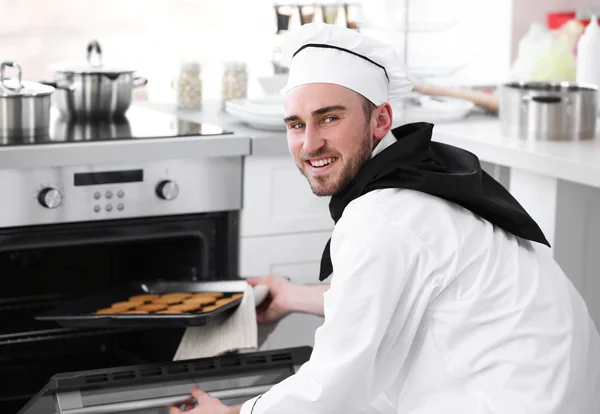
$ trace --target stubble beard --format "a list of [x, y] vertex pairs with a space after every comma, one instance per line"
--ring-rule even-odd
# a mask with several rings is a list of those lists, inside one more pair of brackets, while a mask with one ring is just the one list
[[[306, 178], [314, 194], [318, 196], [331, 196], [337, 193], [347, 186], [358, 173], [364, 164], [370, 159], [372, 154], [371, 141], [365, 131], [365, 135], [358, 152], [350, 159], [347, 159], [340, 172], [337, 172], [334, 177], [330, 174], [323, 176], [312, 176], [306, 173], [303, 167], [304, 165], [298, 167], [300, 171]], [[310, 157], [318, 157], [322, 155], [317, 153]], [[337, 162], [342, 162], [339, 157]], [[322, 153], [328, 152], [323, 149]]]

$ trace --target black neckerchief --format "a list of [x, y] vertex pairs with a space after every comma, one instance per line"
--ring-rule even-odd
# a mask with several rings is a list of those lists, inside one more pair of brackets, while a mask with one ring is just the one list
[[[369, 160], [348, 185], [332, 196], [329, 206], [331, 216], [335, 223], [341, 218], [345, 208], [353, 200], [371, 191], [386, 188], [398, 188], [416, 190], [436, 196], [457, 204], [469, 210], [493, 224], [518, 237], [549, 245], [543, 233], [537, 224], [503, 186], [482, 170], [478, 159], [474, 154], [459, 148], [436, 142], [431, 142], [433, 124], [423, 122], [409, 124], [396, 128], [392, 132], [397, 141]], [[333, 272], [330, 254], [331, 238], [327, 243], [321, 260], [320, 277], [321, 282]]]

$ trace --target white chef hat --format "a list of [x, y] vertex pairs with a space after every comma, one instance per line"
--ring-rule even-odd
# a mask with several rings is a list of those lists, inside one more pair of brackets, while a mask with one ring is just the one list
[[354, 30], [320, 22], [316, 22], [304, 25], [288, 34], [282, 49], [283, 60], [289, 67], [289, 76], [284, 92], [286, 94], [298, 86], [310, 83], [328, 83], [341, 85], [360, 94], [377, 106], [386, 102], [392, 102], [397, 97], [405, 95], [411, 91], [415, 82], [393, 48], [387, 44], [361, 34]]

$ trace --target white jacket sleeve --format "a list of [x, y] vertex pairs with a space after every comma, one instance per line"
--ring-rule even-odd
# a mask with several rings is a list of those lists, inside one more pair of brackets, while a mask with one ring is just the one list
[[296, 374], [276, 385], [258, 399], [248, 401], [242, 408], [242, 414], [304, 414], [359, 413], [367, 409], [369, 403], [390, 387], [403, 367], [427, 305], [443, 283], [444, 275], [438, 261], [427, 246], [407, 227], [395, 225], [377, 217], [360, 219], [353, 218], [338, 221], [332, 240], [331, 253], [334, 272], [330, 289], [324, 294], [325, 322], [316, 332], [314, 349], [310, 359]]

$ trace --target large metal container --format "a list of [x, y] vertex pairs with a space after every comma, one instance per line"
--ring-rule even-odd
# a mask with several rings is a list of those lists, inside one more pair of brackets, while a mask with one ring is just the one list
[[134, 70], [105, 66], [102, 62], [102, 52], [98, 41], [91, 41], [87, 48], [87, 62], [83, 63], [56, 65], [55, 70], [55, 79], [57, 90], [53, 98], [54, 104], [64, 117], [76, 119], [106, 119], [123, 116], [131, 105], [133, 89], [147, 84], [147, 78], [133, 76]]
[[499, 111], [502, 133], [507, 136], [531, 140], [570, 140], [575, 141], [595, 138], [596, 133], [598, 98], [599, 92], [597, 86], [563, 82], [552, 83], [544, 82], [515, 82], [502, 85], [500, 89], [500, 102]]
[[[55, 90], [53, 87], [39, 83], [22, 81], [22, 68], [17, 62], [5, 61], [0, 64], [0, 139], [3, 143], [25, 141], [30, 141], [49, 134], [51, 96]], [[12, 67], [18, 70], [17, 78], [9, 79], [6, 74], [6, 69]]]

